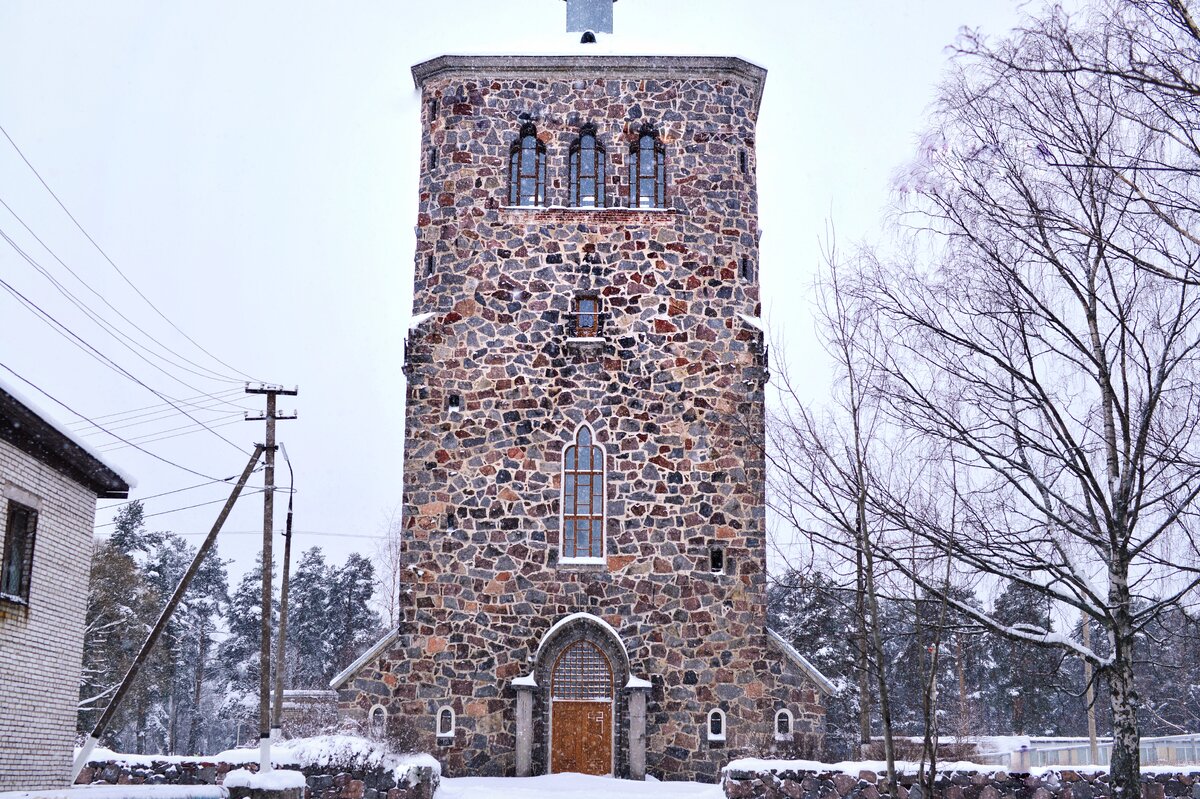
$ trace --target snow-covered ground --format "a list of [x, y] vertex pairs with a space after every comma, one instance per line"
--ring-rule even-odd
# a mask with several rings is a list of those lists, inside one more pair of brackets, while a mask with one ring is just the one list
[[614, 799], [614, 795], [619, 795], [621, 799], [725, 799], [720, 785], [689, 782], [659, 782], [651, 779], [644, 782], [574, 774], [555, 774], [525, 778], [443, 778], [435, 799], [546, 799], [550, 797], [565, 799]]

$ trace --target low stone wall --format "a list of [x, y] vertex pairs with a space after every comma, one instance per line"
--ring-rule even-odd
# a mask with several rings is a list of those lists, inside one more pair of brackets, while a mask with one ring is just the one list
[[[415, 766], [410, 769], [408, 779], [402, 778], [398, 784], [391, 769], [375, 768], [344, 771], [334, 766], [277, 766], [300, 771], [307, 778], [304, 799], [432, 799], [441, 780], [435, 769], [427, 766]], [[152, 761], [148, 765], [115, 761], [91, 762], [82, 770], [75, 784], [166, 785], [222, 785], [226, 773], [242, 767], [257, 772], [257, 764], [193, 761]]]
[[[868, 769], [851, 773], [847, 771], [763, 766], [739, 769], [736, 761], [723, 772], [722, 785], [727, 799], [891, 799], [891, 794], [886, 788], [886, 773]], [[1002, 771], [976, 771], [958, 770], [938, 771], [931, 799], [1107, 799], [1113, 795], [1106, 773], [1057, 769], [1035, 775]], [[1177, 773], [1142, 773], [1142, 799], [1200, 799], [1200, 767]], [[923, 799], [916, 773], [899, 774], [894, 799]]]

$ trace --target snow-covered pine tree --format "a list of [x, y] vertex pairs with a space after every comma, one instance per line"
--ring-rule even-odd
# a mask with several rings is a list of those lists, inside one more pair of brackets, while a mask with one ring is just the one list
[[330, 630], [333, 645], [332, 660], [326, 676], [327, 681], [351, 663], [382, 633], [382, 623], [378, 613], [370, 607], [376, 584], [374, 567], [370, 560], [357, 553], [351, 553], [342, 567], [333, 571], [330, 588], [329, 610]]
[[305, 551], [290, 578], [287, 640], [288, 654], [286, 659], [288, 671], [286, 682], [287, 687], [298, 689], [321, 689], [327, 687], [332, 661], [333, 644], [330, 627], [329, 598], [333, 570], [327, 565], [321, 547], [314, 547]]

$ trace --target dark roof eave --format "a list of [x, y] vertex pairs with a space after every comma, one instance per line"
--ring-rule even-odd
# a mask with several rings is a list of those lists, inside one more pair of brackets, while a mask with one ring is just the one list
[[0, 388], [0, 438], [67, 477], [94, 492], [99, 499], [124, 499], [128, 497], [130, 486], [120, 475], [7, 392]]

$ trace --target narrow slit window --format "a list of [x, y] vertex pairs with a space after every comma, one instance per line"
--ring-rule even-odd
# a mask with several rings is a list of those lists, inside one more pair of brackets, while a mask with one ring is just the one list
[[447, 706], [439, 709], [437, 715], [437, 738], [450, 738], [454, 737], [456, 724], [455, 714], [452, 708]]
[[719, 547], [714, 547], [710, 549], [709, 558], [710, 571], [717, 574], [724, 573], [725, 569], [725, 556], [724, 549]]
[[510, 148], [510, 179], [509, 204], [516, 206], [545, 206], [546, 162], [546, 149], [544, 144], [537, 139], [536, 126], [527, 122], [521, 129], [519, 136]]
[[433, 97], [430, 101], [429, 107], [430, 109], [430, 115], [431, 119], [437, 116], [439, 108], [439, 103], [437, 97]]
[[745, 149], [739, 150], [739, 159], [741, 172], [746, 176], [748, 173], [748, 157]]
[[426, 275], [433, 275], [434, 265], [434, 259], [432, 254], [427, 254], [426, 259]]
[[571, 145], [569, 163], [569, 203], [574, 207], [605, 207], [605, 150], [596, 138], [596, 127], [590, 123], [581, 127], [579, 138]]
[[793, 733], [793, 717], [790, 711], [786, 709], [781, 709], [776, 713], [775, 720], [775, 736], [777, 740], [790, 738]]
[[438, 155], [436, 147], [431, 147], [429, 154], [429, 169], [436, 169], [438, 162]]
[[749, 256], [741, 255], [739, 270], [741, 279], [748, 282], [753, 280], [753, 270]]
[[724, 741], [726, 738], [726, 721], [724, 712], [719, 709], [714, 709], [709, 712], [707, 723], [707, 739], [710, 741]]
[[451, 413], [459, 413], [462, 409], [462, 399], [460, 394], [450, 394], [447, 401], [447, 410]]

